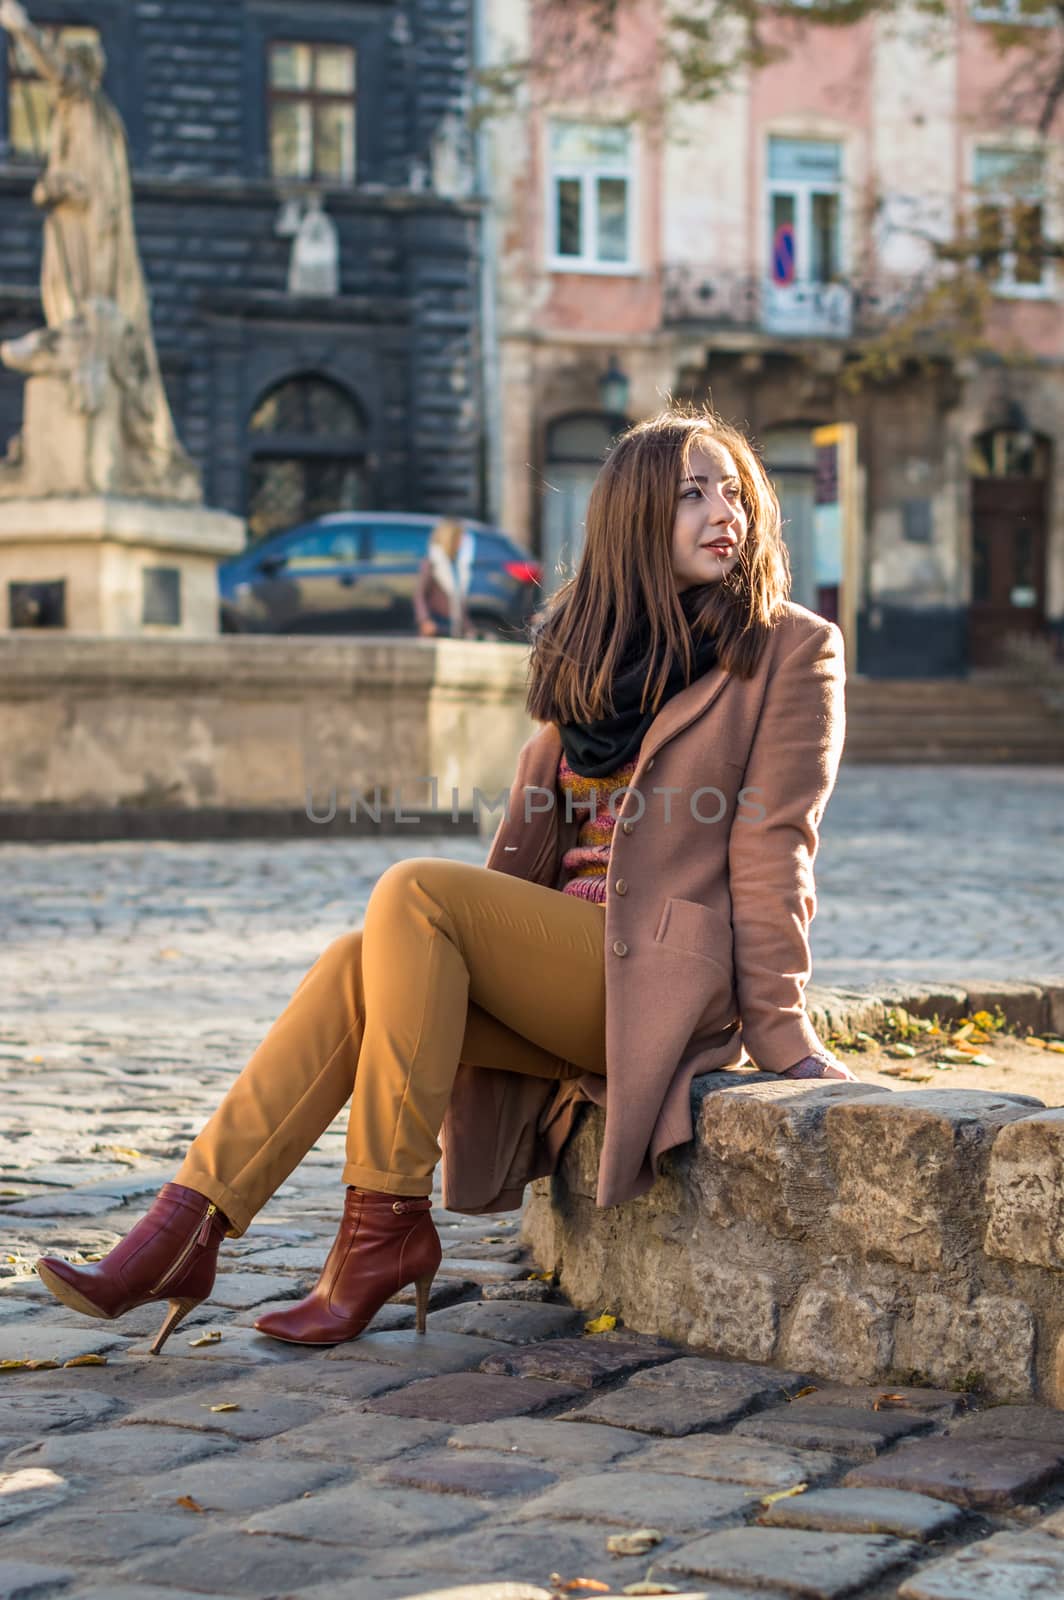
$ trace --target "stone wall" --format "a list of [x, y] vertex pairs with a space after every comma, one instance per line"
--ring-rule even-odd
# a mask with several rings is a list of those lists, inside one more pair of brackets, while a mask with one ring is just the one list
[[600, 1209], [593, 1203], [604, 1113], [593, 1107], [570, 1142], [558, 1176], [535, 1183], [523, 1229], [541, 1266], [557, 1270], [563, 1290], [580, 1306], [611, 1310], [632, 1329], [680, 1340], [722, 1356], [780, 1363], [834, 1380], [978, 1387], [999, 1401], [1041, 1397], [1064, 1407], [1064, 1114], [1024, 1095], [942, 1090], [891, 1092], [860, 1084], [786, 1082], [754, 1072], [728, 1072], [696, 1080], [696, 1138], [668, 1157], [651, 1192], [623, 1206]]
[[[198, 808], [305, 814], [309, 795], [315, 816], [325, 817], [333, 794], [341, 822], [356, 791], [371, 801], [378, 784], [385, 816], [398, 799], [405, 815], [436, 810], [449, 820], [454, 787], [458, 814], [472, 816], [474, 785], [486, 794], [484, 831], [492, 832], [503, 812], [486, 813], [492, 799], [508, 790], [519, 748], [535, 727], [523, 712], [527, 651], [501, 643], [399, 639], [313, 639], [229, 636], [209, 640], [161, 638], [111, 639], [38, 633], [0, 638], [0, 814], [60, 808], [88, 811], [111, 807], [194, 811]], [[435, 808], [427, 781], [432, 774], [439, 781]]]

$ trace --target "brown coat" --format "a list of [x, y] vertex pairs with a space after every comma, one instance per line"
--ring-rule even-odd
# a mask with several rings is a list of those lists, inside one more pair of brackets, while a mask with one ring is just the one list
[[[691, 1079], [750, 1059], [763, 1070], [784, 1071], [821, 1044], [805, 1012], [804, 988], [812, 972], [807, 929], [816, 909], [813, 869], [820, 821], [837, 776], [845, 729], [843, 638], [838, 626], [788, 601], [751, 679], [735, 678], [718, 665], [664, 704], [642, 740], [632, 790], [624, 799], [612, 837], [605, 914], [606, 1080], [574, 1068], [558, 1082], [462, 1063], [442, 1130], [444, 1204], [455, 1211], [486, 1212], [518, 1207], [525, 1183], [554, 1170], [581, 1103], [590, 1098], [606, 1106], [605, 1136], [598, 1174], [597, 1204], [604, 1207], [631, 1199], [650, 1188], [663, 1152], [692, 1138]], [[521, 750], [507, 808], [485, 865], [560, 889], [565, 875], [560, 864], [587, 813], [566, 820], [564, 802], [539, 810], [554, 791], [562, 743], [555, 724], [546, 724]]]

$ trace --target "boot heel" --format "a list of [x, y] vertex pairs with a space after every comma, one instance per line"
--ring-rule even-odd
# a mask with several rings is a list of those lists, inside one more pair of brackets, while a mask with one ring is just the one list
[[197, 1300], [174, 1299], [169, 1302], [168, 1314], [149, 1352], [153, 1355], [158, 1355], [171, 1334], [191, 1311], [195, 1309], [201, 1302]]
[[415, 1281], [416, 1301], [416, 1331], [420, 1334], [426, 1334], [426, 1318], [428, 1309], [430, 1292], [435, 1276], [435, 1271], [431, 1271]]

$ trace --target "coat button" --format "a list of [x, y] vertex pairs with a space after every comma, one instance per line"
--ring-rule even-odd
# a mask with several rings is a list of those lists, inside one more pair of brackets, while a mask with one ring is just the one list
[[618, 895], [622, 896], [626, 894], [628, 890], [628, 885], [624, 879], [618, 879], [615, 883], [615, 890]]
[[634, 824], [628, 820], [622, 821], [622, 832], [627, 835], [632, 833]]
[[627, 955], [628, 951], [628, 947], [625, 942], [619, 940], [614, 942], [613, 951], [617, 956], [622, 957]]

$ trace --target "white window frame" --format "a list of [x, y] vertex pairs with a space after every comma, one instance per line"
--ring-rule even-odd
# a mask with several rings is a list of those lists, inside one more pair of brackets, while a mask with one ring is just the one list
[[[1039, 147], [1014, 147], [1003, 141], [978, 140], [972, 147], [970, 159], [970, 190], [973, 221], [979, 204], [1000, 204], [1004, 209], [1017, 200], [1038, 203], [1042, 209], [1042, 226], [1044, 239], [1048, 204], [1045, 176], [1049, 153]], [[1041, 159], [1043, 178], [1037, 190], [997, 189], [976, 183], [977, 158], [980, 151], [1004, 151], [1024, 155], [1037, 154]], [[1015, 252], [1006, 250], [1002, 253], [999, 276], [991, 282], [991, 290], [997, 298], [1016, 300], [1044, 300], [1055, 298], [1056, 286], [1053, 259], [1047, 254], [1043, 256], [1041, 278], [1038, 282], [1020, 283], [1014, 279]], [[1008, 227], [1007, 213], [1004, 224]]]
[[[546, 162], [547, 267], [551, 272], [620, 276], [630, 276], [638, 272], [635, 244], [637, 237], [637, 156], [635, 127], [631, 121], [612, 119], [598, 123], [589, 118], [553, 116], [546, 123]], [[552, 148], [552, 134], [555, 126], [566, 125], [623, 127], [629, 139], [625, 161], [555, 161]], [[623, 179], [626, 184], [626, 253], [623, 261], [602, 260], [593, 253], [598, 227], [597, 183], [600, 178]], [[559, 254], [557, 186], [562, 179], [580, 182], [581, 232], [581, 252], [579, 257]]]
[[[846, 280], [845, 247], [845, 146], [839, 138], [816, 138], [804, 139], [800, 136], [770, 131], [765, 148], [766, 191], [765, 249], [762, 272], [764, 278], [771, 282], [771, 253], [774, 240], [773, 219], [773, 200], [778, 195], [792, 196], [795, 200], [795, 238], [796, 270], [795, 285], [817, 285], [821, 281], [812, 279], [802, 269], [803, 262], [812, 258], [812, 194], [834, 194], [838, 197], [837, 234], [836, 242], [839, 278], [825, 282]], [[771, 143], [773, 139], [794, 143], [834, 144], [838, 147], [840, 176], [834, 180], [818, 179], [776, 179], [771, 177]]]
[[974, 21], [1001, 25], [1043, 27], [1052, 26], [1059, 21], [1059, 13], [1051, 6], [1040, 12], [1029, 12], [1024, 9], [1021, 0], [971, 0], [970, 15]]

